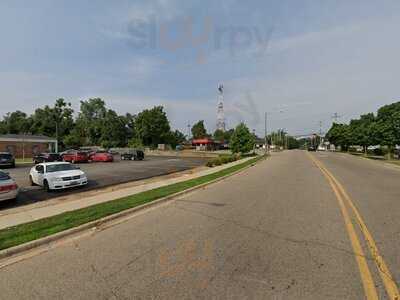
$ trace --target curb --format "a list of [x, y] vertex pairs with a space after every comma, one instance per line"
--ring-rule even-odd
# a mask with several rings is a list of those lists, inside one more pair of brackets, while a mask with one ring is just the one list
[[224, 180], [230, 177], [238, 174], [246, 170], [267, 158], [262, 158], [234, 172], [216, 179], [167, 196], [136, 207], [131, 208], [120, 212], [73, 228], [68, 229], [64, 231], [19, 245], [6, 249], [0, 251], [0, 260], [25, 252], [56, 241], [61, 239], [99, 226], [142, 210], [161, 204], [179, 196], [184, 195], [207, 186]]
[[366, 160], [372, 163], [381, 165], [382, 166], [386, 166], [395, 169], [400, 170], [400, 165], [399, 165], [385, 161], [386, 160], [377, 160], [373, 159], [360, 155], [355, 155], [350, 153], [348, 154], [354, 157]]

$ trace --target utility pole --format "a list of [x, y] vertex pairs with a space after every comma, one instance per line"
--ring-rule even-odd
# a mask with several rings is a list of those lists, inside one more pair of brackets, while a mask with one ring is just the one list
[[188, 132], [187, 136], [188, 142], [190, 138], [191, 128], [190, 122], [188, 122], [187, 129], [188, 127]]
[[265, 129], [264, 127], [265, 131], [264, 130], [265, 138], [265, 154], [268, 154], [269, 152], [269, 148], [267, 134], [267, 112], [265, 112]]
[[253, 147], [253, 154], [255, 154], [256, 144], [256, 132], [254, 128], [253, 131], [253, 136], [255, 141]]
[[59, 132], [58, 127], [58, 122], [56, 119], [56, 138], [55, 149], [55, 153], [58, 153], [58, 143], [59, 135], [58, 130]]
[[336, 112], [335, 112], [333, 116], [332, 115], [332, 119], [336, 122], [334, 123], [337, 123], [338, 119], [342, 117]]

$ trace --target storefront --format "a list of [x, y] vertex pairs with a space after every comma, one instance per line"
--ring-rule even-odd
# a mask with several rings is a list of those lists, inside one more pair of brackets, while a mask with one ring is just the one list
[[15, 158], [32, 158], [34, 155], [45, 152], [53, 152], [57, 151], [57, 140], [46, 136], [24, 135], [17, 135], [9, 134], [7, 135], [0, 135], [0, 152], [8, 152], [14, 155]]

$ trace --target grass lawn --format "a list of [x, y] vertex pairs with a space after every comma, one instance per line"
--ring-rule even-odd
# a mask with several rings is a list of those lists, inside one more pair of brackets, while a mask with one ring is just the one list
[[15, 160], [16, 164], [32, 163], [33, 163], [33, 162], [32, 158], [26, 158], [24, 159], [20, 158], [16, 158]]
[[0, 230], [0, 250], [15, 246], [37, 239], [41, 238], [81, 225], [137, 206], [142, 205], [187, 189], [195, 186], [209, 182], [216, 179], [233, 173], [245, 167], [255, 163], [264, 157], [260, 156], [242, 163], [212, 174], [163, 187], [104, 203], [99, 204], [74, 211], [64, 213], [44, 219], [31, 222]]

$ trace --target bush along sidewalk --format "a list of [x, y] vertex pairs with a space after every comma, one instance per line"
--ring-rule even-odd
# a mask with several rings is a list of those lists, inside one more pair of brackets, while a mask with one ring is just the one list
[[257, 155], [252, 153], [250, 154], [243, 154], [221, 155], [219, 157], [212, 159], [207, 162], [206, 166], [211, 167], [219, 166], [222, 165], [239, 160], [243, 158], [248, 157], [257, 156]]
[[0, 250], [20, 245], [35, 240], [42, 238], [97, 220], [123, 211], [132, 208], [157, 200], [212, 181], [217, 179], [234, 173], [248, 166], [252, 165], [264, 157], [260, 156], [217, 172], [197, 178], [154, 189], [119, 199], [64, 213], [47, 218], [27, 223], [0, 230]]

